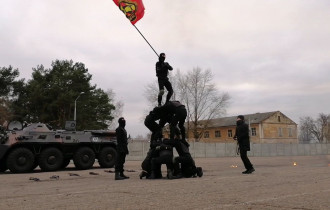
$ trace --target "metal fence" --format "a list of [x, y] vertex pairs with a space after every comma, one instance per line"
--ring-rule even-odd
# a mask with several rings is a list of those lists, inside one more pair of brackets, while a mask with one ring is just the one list
[[[330, 155], [330, 144], [270, 144], [257, 144], [251, 143], [251, 151], [248, 152], [248, 156], [262, 157], [275, 156], [301, 156], [324, 155]], [[227, 157], [236, 156], [237, 145], [234, 143], [196, 143], [192, 142], [189, 147], [191, 155], [195, 158], [208, 158]], [[127, 160], [143, 160], [145, 157], [149, 149], [149, 142], [129, 142], [129, 149], [130, 153], [127, 157]], [[177, 155], [176, 151], [173, 152]]]

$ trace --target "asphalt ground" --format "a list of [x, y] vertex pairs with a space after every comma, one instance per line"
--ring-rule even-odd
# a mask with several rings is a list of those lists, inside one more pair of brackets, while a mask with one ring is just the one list
[[[141, 161], [127, 161], [125, 165], [125, 173], [131, 179], [114, 181], [114, 169], [105, 169], [99, 168], [97, 162], [93, 169], [81, 171], [75, 170], [72, 164], [65, 170], [53, 172], [41, 172], [37, 169], [34, 173], [18, 174], [12, 174], [8, 171], [0, 174], [0, 210], [15, 209], [75, 209], [79, 210], [88, 209], [200, 209], [298, 209], [310, 210], [330, 209], [330, 155], [323, 156], [297, 156], [267, 157], [251, 157], [250, 159], [256, 170], [253, 174], [242, 174], [243, 165], [239, 157], [211, 158], [205, 158], [195, 159], [197, 166], [201, 166], [204, 171], [203, 177], [178, 179], [169, 180], [165, 178], [156, 180], [139, 179]], [[165, 177], [165, 166], [162, 166], [163, 173]]]

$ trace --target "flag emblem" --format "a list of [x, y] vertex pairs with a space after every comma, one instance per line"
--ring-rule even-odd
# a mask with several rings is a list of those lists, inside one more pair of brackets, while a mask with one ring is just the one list
[[136, 20], [137, 16], [136, 17], [137, 8], [137, 4], [134, 2], [125, 1], [121, 1], [119, 4], [119, 7], [121, 11], [122, 11], [131, 22]]
[[125, 14], [126, 18], [130, 20], [130, 22], [134, 25], [137, 21], [143, 17], [145, 8], [142, 2], [142, 0], [114, 0], [114, 1], [121, 11]]

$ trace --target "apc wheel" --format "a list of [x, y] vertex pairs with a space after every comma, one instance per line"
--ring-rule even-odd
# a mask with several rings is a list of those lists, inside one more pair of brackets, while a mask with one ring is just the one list
[[104, 147], [100, 152], [98, 156], [98, 160], [100, 167], [105, 168], [112, 168], [115, 164], [116, 157], [117, 153], [115, 149], [111, 147]]
[[34, 164], [35, 158], [33, 152], [26, 148], [17, 148], [10, 153], [7, 158], [7, 165], [9, 170], [14, 173], [21, 173], [28, 172], [32, 171]]
[[93, 165], [95, 161], [95, 154], [93, 150], [91, 148], [87, 147], [82, 147], [77, 150], [73, 157], [73, 161], [76, 168], [80, 170], [90, 169]]
[[63, 156], [62, 152], [58, 149], [54, 147], [50, 147], [43, 150], [40, 155], [38, 160], [40, 168], [44, 171], [55, 171], [61, 168], [61, 167], [63, 163]]
[[0, 163], [0, 172], [4, 172], [8, 169], [4, 160], [1, 160]]

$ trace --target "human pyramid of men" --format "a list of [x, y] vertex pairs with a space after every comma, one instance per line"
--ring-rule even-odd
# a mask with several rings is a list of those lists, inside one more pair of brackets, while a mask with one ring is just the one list
[[[173, 69], [165, 60], [166, 56], [163, 52], [159, 56], [135, 25], [144, 15], [144, 6], [142, 1], [138, 1], [130, 2], [114, 0], [114, 2], [130, 21], [132, 24], [142, 36], [157, 55], [159, 60], [156, 64], [156, 75], [158, 78], [159, 91], [158, 98], [158, 107], [155, 107], [146, 117], [144, 124], [152, 133], [150, 141], [150, 148], [145, 159], [141, 165], [143, 170], [140, 176], [141, 180], [144, 177], [152, 179], [161, 178], [161, 165], [166, 163], [167, 169], [167, 177], [171, 179], [173, 178], [202, 176], [203, 172], [201, 167], [196, 167], [193, 159], [189, 151], [189, 145], [185, 138], [185, 130], [184, 123], [187, 116], [187, 111], [184, 105], [177, 101], [170, 101], [170, 99], [173, 94], [173, 89], [168, 77], [168, 71]], [[117, 142], [117, 154], [115, 168], [115, 180], [120, 180], [127, 179], [130, 178], [123, 173], [124, 169], [123, 168], [126, 156], [129, 152], [127, 146], [127, 133], [125, 129], [126, 121], [122, 116], [118, 121], [119, 125], [116, 130]], [[170, 139], [163, 138], [162, 129], [166, 123], [169, 123], [170, 131]], [[168, 91], [165, 104], [162, 106], [162, 97], [165, 92], [164, 87]], [[179, 156], [174, 158], [173, 155], [173, 148], [175, 148]]]
[[[178, 101], [170, 101], [170, 99], [173, 94], [173, 89], [168, 77], [168, 71], [173, 69], [165, 60], [166, 56], [165, 53], [160, 53], [159, 60], [156, 64], [156, 74], [158, 78], [159, 91], [158, 98], [158, 107], [155, 107], [146, 117], [144, 123], [147, 128], [152, 132], [150, 142], [150, 147], [146, 157], [142, 163], [141, 166], [143, 170], [140, 175], [141, 180], [144, 176], [148, 179], [157, 179], [162, 178], [161, 167], [162, 164], [166, 164], [167, 170], [167, 178], [172, 179], [186, 177], [202, 177], [203, 172], [201, 167], [196, 167], [195, 163], [189, 151], [189, 144], [185, 138], [185, 129], [184, 125], [187, 114], [185, 106]], [[169, 123], [170, 131], [170, 139], [164, 138], [163, 139], [162, 130], [166, 123]], [[164, 93], [164, 87], [167, 89], [168, 93], [166, 97], [166, 101], [164, 105], [162, 105], [162, 97]], [[173, 152], [174, 147], [179, 155], [178, 157], [174, 157]]]
[[[196, 167], [195, 163], [189, 151], [189, 144], [185, 138], [185, 129], [184, 125], [187, 114], [185, 106], [178, 101], [170, 101], [173, 91], [172, 86], [168, 78], [168, 71], [173, 69], [165, 60], [165, 53], [160, 53], [159, 60], [156, 64], [156, 74], [158, 78], [159, 89], [158, 100], [158, 106], [153, 109], [146, 117], [144, 123], [147, 128], [152, 132], [150, 142], [150, 147], [146, 157], [141, 165], [143, 171], [140, 173], [140, 180], [144, 177], [148, 179], [157, 179], [162, 178], [161, 168], [162, 164], [166, 164], [167, 170], [167, 178], [172, 179], [186, 177], [199, 177], [203, 176], [203, 171], [201, 167]], [[127, 133], [125, 129], [126, 121], [122, 116], [118, 121], [119, 125], [116, 130], [117, 142], [117, 154], [115, 168], [115, 180], [122, 180], [130, 178], [124, 174], [124, 165], [126, 156], [129, 152], [127, 146]], [[162, 130], [166, 123], [169, 123], [170, 131], [170, 138], [163, 138]], [[164, 86], [168, 92], [165, 104], [162, 106], [162, 97], [164, 93]], [[179, 155], [178, 157], [174, 157], [173, 152], [174, 147]]]

